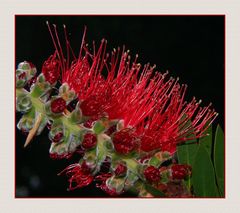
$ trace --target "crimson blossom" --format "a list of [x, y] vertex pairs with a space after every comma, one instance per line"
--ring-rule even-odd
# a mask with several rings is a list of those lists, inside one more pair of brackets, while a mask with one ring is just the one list
[[[54, 64], [60, 63], [62, 68], [62, 83], [67, 83], [72, 90], [77, 94], [80, 103], [80, 108], [84, 116], [96, 120], [101, 117], [107, 115], [110, 120], [118, 119], [124, 122], [123, 130], [117, 131], [113, 137], [113, 142], [117, 152], [126, 154], [134, 150], [149, 152], [157, 149], [170, 152], [172, 155], [176, 150], [176, 145], [193, 139], [205, 136], [205, 131], [211, 124], [218, 114], [211, 108], [211, 103], [206, 107], [200, 107], [201, 100], [197, 101], [195, 97], [189, 102], [185, 101], [185, 97], [187, 85], [179, 83], [179, 79], [167, 78], [168, 72], [163, 74], [155, 71], [155, 65], [151, 66], [147, 64], [142, 67], [137, 61], [138, 55], [131, 61], [129, 50], [125, 50], [125, 47], [112, 50], [111, 54], [106, 53], [107, 40], [103, 39], [98, 49], [93, 42], [93, 52], [90, 51], [85, 42], [86, 29], [85, 29], [80, 52], [78, 58], [73, 54], [74, 59], [70, 67], [69, 64], [69, 57], [64, 59], [61, 45], [57, 46], [58, 36], [56, 32], [57, 41], [54, 40], [52, 32], [49, 27], [56, 49], [56, 53], [59, 57]], [[71, 48], [66, 34], [66, 41], [67, 51], [69, 54]], [[55, 76], [57, 79], [58, 71]], [[55, 73], [53, 68], [53, 74]]]
[[[138, 55], [132, 58], [125, 47], [114, 49], [108, 54], [106, 39], [102, 39], [98, 48], [94, 41], [92, 47], [86, 43], [86, 28], [85, 28], [79, 54], [75, 55], [70, 45], [65, 25], [64, 30], [66, 44], [64, 49], [60, 43], [56, 26], [54, 24], [54, 29], [48, 24], [49, 31], [52, 38], [55, 49], [54, 53], [43, 64], [42, 73], [32, 87], [34, 98], [33, 104], [36, 110], [41, 109], [41, 118], [45, 118], [38, 125], [45, 125], [50, 121], [51, 125], [50, 136], [51, 141], [50, 156], [55, 159], [69, 158], [80, 149], [82, 159], [78, 162], [69, 166], [62, 172], [68, 176], [71, 190], [89, 185], [93, 180], [102, 182], [97, 186], [110, 195], [118, 195], [131, 188], [136, 188], [141, 196], [150, 196], [146, 191], [145, 181], [155, 187], [172, 185], [171, 181], [178, 181], [177, 184], [183, 184], [182, 180], [188, 178], [191, 174], [190, 166], [177, 164], [174, 154], [177, 152], [177, 146], [191, 140], [206, 136], [206, 131], [218, 115], [210, 105], [204, 107], [200, 106], [201, 101], [197, 101], [194, 96], [189, 102], [185, 100], [187, 85], [179, 83], [179, 78], [168, 77], [168, 72], [162, 73], [158, 72], [155, 65], [147, 64], [143, 66], [138, 62]], [[51, 89], [61, 83], [57, 96], [51, 96]], [[69, 106], [75, 101], [74, 109], [69, 110]], [[102, 166], [108, 167], [107, 171], [102, 172]], [[47, 90], [38, 95], [43, 89], [43, 84]], [[19, 82], [26, 74], [20, 74]], [[164, 164], [170, 160], [170, 165]], [[40, 100], [36, 102], [36, 96]]]

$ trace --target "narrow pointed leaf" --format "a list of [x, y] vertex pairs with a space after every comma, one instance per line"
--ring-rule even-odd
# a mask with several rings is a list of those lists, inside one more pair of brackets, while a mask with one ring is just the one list
[[205, 132], [205, 134], [209, 134], [208, 135], [203, 137], [199, 139], [199, 143], [203, 144], [204, 145], [206, 149], [209, 154], [210, 158], [211, 156], [213, 144], [212, 129], [212, 125], [210, 125], [208, 129]]
[[[192, 167], [198, 147], [197, 141], [195, 140], [191, 140], [193, 141], [190, 141], [185, 144], [180, 145], [177, 147], [177, 151], [178, 159], [179, 164], [187, 164], [191, 166]], [[192, 183], [192, 178], [190, 177], [185, 182], [186, 186], [190, 192], [191, 189]]]
[[[179, 164], [186, 164], [191, 166], [192, 167], [198, 147], [197, 141], [196, 139], [194, 140], [187, 141], [185, 144], [178, 145], [177, 148], [177, 155]], [[192, 183], [192, 182], [191, 178], [189, 178], [185, 181], [186, 186], [190, 192], [191, 189]], [[191, 125], [191, 121], [189, 119], [186, 124], [186, 126]], [[184, 115], [182, 119], [185, 119], [185, 115]], [[190, 136], [188, 137], [194, 137], [192, 136], [194, 135]]]
[[194, 160], [195, 158], [196, 152], [198, 148], [198, 145], [196, 140], [192, 140], [184, 144], [179, 145], [177, 148], [177, 150], [178, 160], [180, 164], [184, 164], [193, 165]]
[[[198, 146], [196, 138], [195, 140], [191, 140], [186, 142], [186, 143], [178, 145], [177, 148], [177, 154], [178, 160], [180, 164], [186, 164], [193, 165], [193, 163]], [[185, 125], [188, 126], [192, 125], [191, 124], [191, 122], [189, 119]], [[189, 135], [190, 138], [194, 136], [195, 135]], [[182, 119], [185, 119], [185, 115], [184, 115]]]
[[208, 152], [206, 148], [203, 144], [199, 144], [194, 163], [192, 169], [192, 178], [193, 188], [194, 194], [198, 197], [217, 197], [219, 196], [215, 180], [215, 173], [213, 165]]
[[223, 131], [219, 125], [218, 124], [215, 135], [214, 150], [214, 163], [216, 174], [217, 181], [219, 189], [221, 195], [224, 196], [224, 135]]

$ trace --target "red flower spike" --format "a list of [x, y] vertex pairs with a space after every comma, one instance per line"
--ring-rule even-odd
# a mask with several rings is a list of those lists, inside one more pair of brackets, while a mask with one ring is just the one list
[[148, 181], [151, 183], [154, 183], [159, 181], [160, 179], [160, 173], [158, 169], [156, 167], [152, 166], [148, 166], [144, 171], [145, 172], [143, 172], [146, 179]]
[[97, 140], [96, 135], [95, 135], [91, 133], [86, 133], [84, 136], [84, 138], [82, 142], [82, 147], [85, 149], [90, 149], [95, 147], [97, 143]]
[[51, 102], [51, 111], [54, 113], [61, 113], [65, 110], [66, 106], [66, 101], [62, 98], [58, 98], [54, 100]]
[[65, 173], [68, 178], [69, 176], [69, 186], [68, 190], [74, 190], [78, 188], [81, 188], [88, 185], [93, 181], [94, 177], [91, 175], [90, 170], [84, 162], [80, 165], [81, 164], [73, 164], [69, 166], [60, 173], [58, 175]]
[[126, 174], [127, 170], [127, 169], [126, 165], [125, 165], [121, 163], [117, 165], [114, 171], [114, 174], [117, 176], [124, 176]]
[[172, 176], [173, 179], [185, 179], [186, 177], [191, 175], [191, 167], [189, 165], [185, 165], [175, 164], [171, 166]]
[[57, 58], [57, 52], [55, 52], [53, 56], [52, 54], [44, 63], [42, 67], [42, 72], [46, 80], [47, 81], [51, 84], [53, 84], [57, 81], [60, 76], [60, 63], [58, 59]]
[[[128, 52], [123, 46], [122, 53], [120, 49], [113, 50], [111, 55], [106, 54], [106, 40], [102, 40], [98, 50], [93, 42], [93, 52], [89, 51], [85, 41], [86, 28], [85, 29], [79, 55], [74, 61], [70, 67], [65, 64], [61, 46], [57, 35], [56, 26], [54, 26], [56, 40], [52, 35], [50, 27], [49, 28], [56, 50], [58, 56], [64, 69], [62, 73], [62, 78], [78, 95], [79, 100], [82, 104], [80, 106], [85, 116], [100, 116], [103, 114], [107, 114], [110, 120], [115, 119], [123, 120], [126, 128], [133, 127], [136, 129], [135, 133], [141, 137], [141, 150], [147, 152], [159, 149], [165, 151], [169, 151], [172, 155], [176, 150], [176, 146], [187, 141], [205, 136], [205, 130], [213, 121], [217, 115], [210, 107], [199, 108], [199, 103], [194, 99], [189, 103], [184, 101], [187, 85], [180, 86], [177, 79], [170, 78], [166, 81], [167, 72], [163, 74], [156, 72], [154, 73], [155, 66], [145, 65], [141, 71], [141, 66], [137, 62], [138, 55], [132, 62]], [[66, 30], [64, 27], [66, 41], [67, 53], [71, 48], [66, 34]], [[107, 74], [104, 79], [102, 72], [104, 67]], [[191, 126], [188, 124], [190, 119], [192, 122]], [[69, 61], [69, 54], [66, 59]]]
[[[43, 63], [42, 72], [46, 80], [53, 86], [61, 76], [62, 83], [67, 83], [72, 90], [77, 94], [80, 107], [85, 118], [90, 119], [81, 125], [89, 128], [93, 128], [93, 122], [106, 115], [109, 120], [120, 121], [125, 124], [120, 128], [115, 125], [111, 127], [106, 127], [105, 134], [111, 136], [116, 153], [125, 155], [135, 151], [141, 152], [137, 159], [139, 163], [147, 163], [150, 158], [157, 152], [162, 151], [167, 151], [173, 155], [176, 151], [176, 146], [187, 141], [205, 136], [205, 130], [209, 127], [218, 114], [210, 108], [211, 104], [204, 108], [199, 107], [200, 102], [197, 102], [194, 97], [189, 103], [184, 100], [187, 86], [178, 84], [178, 79], [170, 78], [166, 80], [167, 73], [162, 74], [154, 71], [155, 67], [148, 64], [143, 66], [137, 63], [138, 55], [132, 61], [129, 52], [125, 47], [112, 50], [111, 54], [106, 53], [106, 40], [102, 40], [100, 45], [97, 49], [93, 41], [93, 51], [89, 50], [85, 40], [86, 28], [85, 28], [78, 58], [75, 57], [67, 37], [66, 26], [64, 26], [64, 32], [66, 43], [66, 60], [65, 58], [58, 35], [56, 25], [53, 30], [47, 22], [56, 52]], [[142, 172], [148, 182], [153, 183], [167, 193], [171, 183], [165, 185], [160, 183], [161, 173], [166, 171], [172, 174], [172, 179], [183, 179], [191, 174], [191, 168], [187, 165], [176, 165], [173, 158], [173, 165], [166, 168], [161, 166], [160, 170], [153, 166], [149, 166]], [[66, 173], [69, 178], [69, 190], [71, 190], [89, 185], [94, 179], [91, 173], [91, 170], [85, 161], [81, 164], [73, 164], [66, 168], [62, 173]], [[109, 173], [97, 176], [94, 180], [99, 180], [103, 183], [97, 186], [111, 195], [118, 195], [115, 189], [108, 186], [115, 183], [110, 179], [113, 174]], [[82, 154], [88, 149], [95, 147], [97, 142], [97, 138], [94, 134], [86, 133], [81, 145], [75, 152]], [[57, 98], [51, 102], [51, 111], [54, 113], [62, 113], [66, 108], [66, 101], [62, 98]], [[121, 176], [126, 174], [128, 168], [123, 164], [118, 164], [112, 173], [116, 176]], [[50, 156], [55, 159], [69, 158], [73, 153], [65, 153], [60, 155], [51, 152]], [[62, 140], [63, 135], [60, 131], [52, 140], [56, 143]], [[23, 73], [18, 77], [25, 79], [27, 74]], [[71, 64], [71, 54], [72, 53], [73, 60]], [[30, 65], [32, 69], [34, 65]], [[103, 168], [108, 171], [109, 169]]]
[[116, 151], [117, 152], [121, 154], [128, 154], [133, 151], [137, 149], [138, 147], [138, 139], [136, 135], [133, 131], [132, 129], [122, 129], [121, 131], [117, 132], [113, 135], [113, 141], [114, 147]]
[[[56, 26], [54, 26], [56, 40], [52, 35], [50, 27], [49, 28], [56, 49], [56, 53], [60, 59], [61, 65], [64, 69], [62, 73], [62, 81], [67, 83], [78, 95], [80, 101], [83, 114], [87, 116], [101, 116], [101, 114], [106, 113], [110, 119], [120, 119], [124, 120], [125, 128], [132, 127], [136, 128], [136, 134], [141, 137], [141, 150], [148, 152], [158, 149], [169, 152], [173, 154], [176, 150], [177, 145], [191, 139], [203, 137], [206, 129], [213, 121], [217, 115], [213, 110], [209, 110], [210, 105], [207, 107], [199, 108], [199, 103], [194, 99], [188, 104], [184, 101], [187, 85], [180, 86], [177, 79], [170, 78], [169, 80], [165, 80], [168, 73], [162, 74], [154, 71], [155, 66], [145, 65], [141, 71], [141, 66], [137, 62], [137, 55], [131, 64], [129, 52], [123, 47], [122, 54], [120, 48], [113, 50], [111, 56], [106, 53], [106, 41], [103, 39], [98, 49], [95, 48], [95, 43], [93, 43], [93, 52], [91, 53], [87, 48], [85, 40], [86, 29], [85, 29], [78, 59], [73, 55], [75, 59], [70, 68], [65, 64], [61, 46], [57, 35]], [[67, 52], [71, 49], [68, 39], [66, 35], [66, 30], [64, 27], [66, 40]], [[103, 67], [108, 72], [105, 79], [102, 74]], [[189, 120], [193, 121], [191, 125], [188, 124]], [[66, 59], [69, 61], [69, 54]], [[186, 116], [185, 120], [182, 116]]]

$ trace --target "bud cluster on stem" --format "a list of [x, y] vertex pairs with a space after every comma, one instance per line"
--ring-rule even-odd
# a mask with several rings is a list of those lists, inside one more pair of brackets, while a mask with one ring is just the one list
[[[194, 97], [190, 102], [185, 101], [185, 97], [187, 86], [179, 84], [179, 79], [167, 78], [168, 73], [162, 73], [155, 71], [155, 66], [146, 65], [142, 67], [137, 61], [138, 55], [132, 60], [128, 51], [123, 48], [114, 49], [111, 54], [107, 53], [107, 41], [103, 38], [97, 50], [94, 42], [92, 53], [85, 42], [86, 29], [85, 29], [79, 56], [77, 57], [73, 54], [64, 25], [66, 44], [67, 58], [64, 57], [64, 52], [59, 40], [56, 25], [54, 29], [48, 24], [49, 29], [55, 48], [55, 52], [43, 64], [41, 73], [28, 91], [25, 84], [36, 75], [36, 68], [30, 63], [26, 62], [20, 63], [16, 72], [17, 110], [24, 114], [18, 125], [19, 129], [29, 133], [27, 145], [35, 135], [40, 133], [48, 123], [51, 123], [49, 137], [51, 141], [50, 156], [55, 159], [70, 158], [73, 153], [81, 153], [79, 162], [68, 166], [61, 174], [66, 174], [69, 179], [69, 190], [84, 187], [95, 181], [100, 182], [96, 185], [110, 195], [118, 195], [128, 190], [133, 190], [140, 196], [149, 196], [148, 184], [160, 190], [167, 187], [172, 182], [184, 185], [184, 179], [191, 177], [191, 168], [187, 165], [181, 165], [176, 162], [175, 155], [177, 146], [187, 141], [205, 136], [205, 131], [218, 115], [212, 108], [210, 103], [207, 107], [201, 107]], [[52, 95], [52, 91], [59, 84], [58, 95]], [[68, 106], [74, 101], [77, 103], [70, 111]], [[73, 62], [69, 63], [72, 56]]]

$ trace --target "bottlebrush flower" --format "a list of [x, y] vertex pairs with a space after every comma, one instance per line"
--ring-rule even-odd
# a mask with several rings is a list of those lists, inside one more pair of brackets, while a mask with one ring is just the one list
[[[63, 82], [68, 83], [71, 88], [76, 92], [81, 103], [80, 108], [82, 109], [83, 115], [92, 117], [95, 116], [101, 117], [104, 113], [108, 115], [109, 119], [122, 119], [126, 128], [130, 128], [135, 127], [138, 135], [142, 137], [140, 149], [147, 152], [157, 149], [174, 153], [176, 149], [176, 145], [191, 139], [191, 134], [195, 138], [202, 137], [208, 123], [210, 125], [217, 115], [213, 110], [209, 110], [210, 105], [207, 107], [199, 108], [199, 102], [196, 102], [195, 98], [189, 103], [184, 101], [187, 85], [180, 86], [177, 79], [170, 78], [169, 80], [165, 80], [168, 73], [162, 74], [154, 71], [155, 66], [151, 67], [148, 63], [141, 71], [141, 67], [137, 62], [137, 55], [132, 64], [127, 51], [123, 50], [120, 58], [120, 49], [112, 51], [110, 67], [107, 63], [106, 45], [105, 40], [102, 40], [99, 49], [92, 54], [85, 48], [85, 55], [79, 57], [75, 63], [63, 74]], [[101, 71], [105, 68], [109, 74], [104, 78]], [[187, 124], [188, 120], [192, 120], [192, 125]], [[86, 61], [91, 60], [91, 63]], [[187, 118], [183, 119], [184, 115]]]
[[[69, 191], [89, 185], [93, 180], [102, 182], [96, 185], [110, 195], [115, 196], [120, 194], [129, 189], [133, 188], [138, 190], [139, 195], [150, 195], [146, 188], [145, 182], [149, 185], [158, 186], [171, 194], [167, 189], [172, 183], [180, 185], [180, 189], [184, 188], [182, 179], [191, 174], [190, 166], [178, 164], [173, 157], [177, 146], [190, 140], [197, 139], [206, 135], [206, 131], [218, 114], [211, 108], [211, 104], [205, 107], [200, 107], [200, 102], [194, 98], [189, 102], [185, 101], [187, 85], [180, 85], [179, 80], [168, 76], [168, 72], [162, 74], [156, 71], [154, 66], [146, 65], [142, 66], [137, 62], [138, 54], [132, 59], [125, 47], [112, 50], [111, 54], [107, 53], [107, 43], [104, 38], [97, 49], [95, 42], [91, 50], [85, 42], [85, 29], [78, 58], [74, 54], [67, 37], [66, 27], [64, 27], [67, 54], [65, 58], [55, 25], [53, 30], [48, 26], [55, 48], [55, 53], [44, 62], [42, 69], [42, 73], [33, 87], [32, 97], [23, 89], [26, 79], [24, 74], [16, 73], [19, 81], [18, 89], [17, 110], [26, 113], [26, 102], [23, 97], [27, 97], [30, 104], [27, 108], [32, 110], [33, 121], [39, 121], [43, 127], [50, 121], [52, 125], [49, 135], [51, 141], [50, 156], [55, 159], [69, 158], [80, 149], [82, 160], [78, 163], [70, 165], [59, 174], [66, 174], [69, 178]], [[57, 96], [51, 96], [52, 85], [57, 85], [57, 80], [61, 84]], [[30, 125], [30, 133], [34, 134], [39, 124]], [[72, 109], [67, 108], [72, 102], [76, 103]], [[35, 118], [40, 113], [42, 120]], [[107, 159], [108, 166], [104, 165]], [[164, 165], [168, 161], [168, 166]]]

